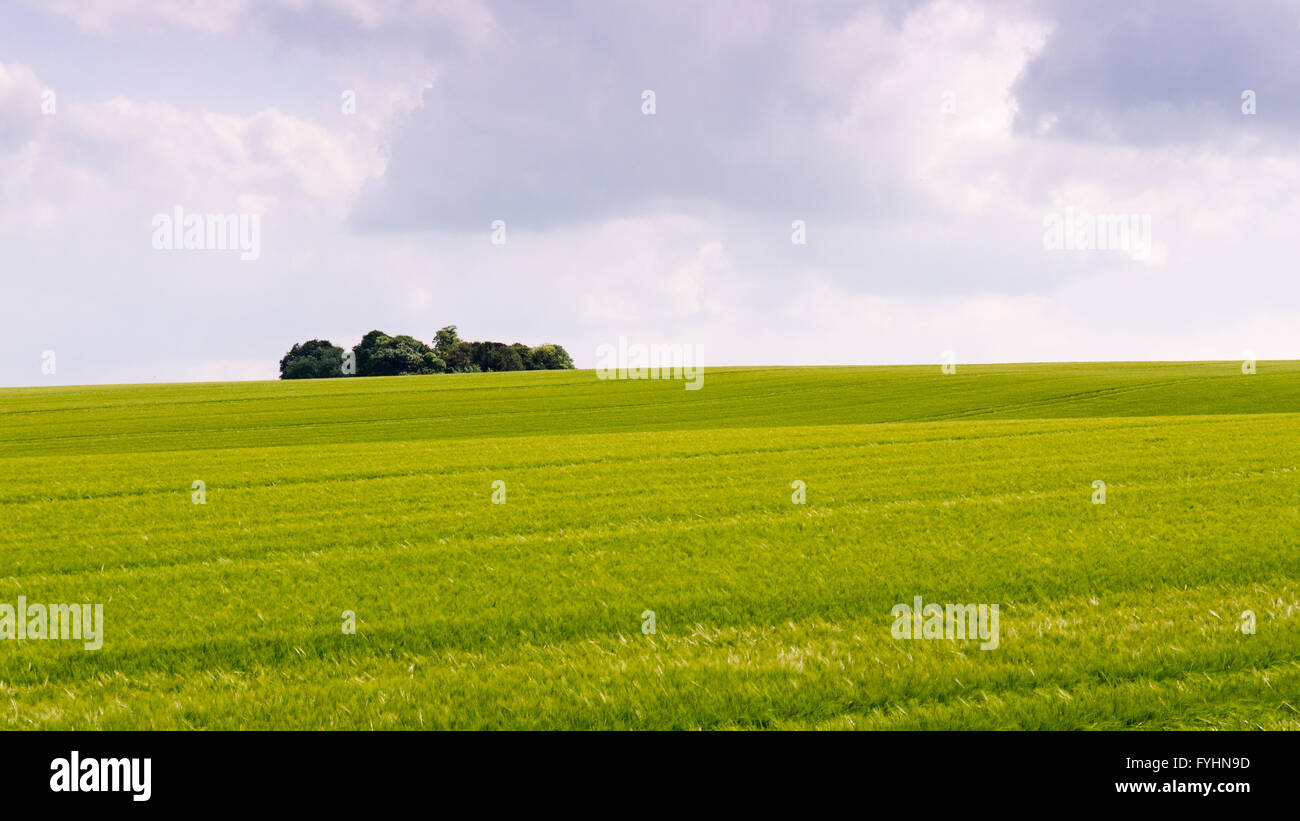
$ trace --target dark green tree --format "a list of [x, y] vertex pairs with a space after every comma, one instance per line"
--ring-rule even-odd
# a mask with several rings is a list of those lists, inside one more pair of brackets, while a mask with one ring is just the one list
[[459, 341], [444, 354], [439, 354], [446, 360], [448, 372], [476, 372], [480, 370], [473, 360], [473, 344], [466, 341]]
[[391, 337], [379, 330], [372, 330], [363, 337], [360, 343], [353, 348], [356, 361], [357, 375], [362, 376], [378, 375], [373, 370], [372, 360], [378, 350], [388, 346], [391, 342]]
[[279, 362], [281, 379], [331, 378], [342, 376], [343, 349], [325, 340], [310, 340], [303, 343], [295, 344]]
[[472, 343], [472, 354], [473, 362], [484, 372], [525, 370], [524, 363], [518, 351], [508, 345], [498, 342], [485, 341]]
[[533, 368], [546, 370], [553, 369], [574, 369], [574, 364], [571, 357], [564, 348], [558, 345], [549, 343], [533, 347], [530, 351], [530, 360]]
[[524, 370], [533, 370], [538, 369], [533, 361], [531, 350], [528, 346], [521, 343], [515, 343], [509, 346], [518, 356]]
[[[390, 336], [380, 330], [372, 330], [352, 349], [356, 374], [362, 376], [554, 369], [572, 369], [574, 365], [568, 353], [558, 345], [546, 344], [530, 348], [522, 343], [506, 344], [492, 341], [470, 342], [459, 338], [456, 326], [450, 325], [437, 330], [433, 348], [409, 335]], [[281, 378], [323, 378], [343, 375], [343, 350], [322, 339], [297, 345], [280, 361]]]
[[[376, 345], [368, 354], [366, 362], [369, 375], [394, 375], [436, 373], [445, 372], [445, 362], [434, 353], [433, 349], [409, 335], [400, 335], [393, 337], [384, 336], [376, 339]], [[362, 358], [358, 354], [358, 365]]]
[[458, 336], [456, 325], [449, 325], [438, 330], [435, 335], [435, 340], [434, 349], [441, 357], [457, 344], [461, 341]]

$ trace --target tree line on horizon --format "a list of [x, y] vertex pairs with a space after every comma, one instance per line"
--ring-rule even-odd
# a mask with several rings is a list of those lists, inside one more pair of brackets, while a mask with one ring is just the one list
[[575, 367], [571, 357], [562, 346], [549, 343], [531, 347], [520, 343], [508, 344], [497, 342], [460, 340], [455, 325], [448, 325], [437, 331], [432, 347], [409, 335], [391, 336], [379, 330], [370, 331], [349, 352], [327, 340], [316, 339], [295, 344], [280, 361], [280, 379], [328, 378], [348, 376], [390, 376], [394, 375], [568, 369]]

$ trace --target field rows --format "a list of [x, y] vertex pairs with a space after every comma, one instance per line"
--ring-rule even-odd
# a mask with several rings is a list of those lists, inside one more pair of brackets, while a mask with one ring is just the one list
[[[103, 602], [107, 626], [103, 650], [88, 652], [72, 641], [0, 641], [0, 728], [250, 727], [859, 727], [1299, 727], [1300, 641], [1300, 461], [1295, 368], [1252, 383], [1251, 413], [1230, 413], [1246, 379], [1209, 365], [1067, 372], [1011, 365], [941, 381], [910, 369], [805, 369], [708, 373], [707, 405], [672, 383], [598, 383], [589, 372], [324, 382], [0, 392], [0, 602]], [[902, 641], [891, 638], [891, 608], [916, 596], [938, 603], [998, 603], [1001, 614], [999, 647], [984, 652], [977, 641]], [[1192, 383], [1213, 394], [1195, 415], [1169, 398]], [[357, 634], [343, 635], [342, 611], [356, 612]], [[1106, 482], [1106, 505], [1092, 504], [1094, 480]], [[792, 504], [794, 481], [806, 483], [807, 504]], [[492, 504], [494, 481], [506, 482], [506, 504]], [[1257, 633], [1242, 632], [1244, 610], [1256, 613]], [[205, 505], [192, 503], [193, 481], [205, 482]], [[643, 611], [655, 612], [656, 633], [642, 633]], [[1098, 402], [1117, 413], [1085, 418]], [[507, 417], [517, 429], [488, 436]]]
[[271, 446], [567, 434], [931, 421], [957, 418], [1010, 419], [1241, 414], [1300, 411], [1300, 362], [1261, 362], [1259, 374], [1243, 379], [1238, 362], [1015, 365], [961, 367], [957, 375], [940, 375], [934, 366], [708, 370], [703, 390], [685, 391], [681, 381], [598, 381], [590, 371], [472, 374], [425, 378], [307, 380], [285, 383], [229, 383], [0, 390], [0, 456], [146, 452]]

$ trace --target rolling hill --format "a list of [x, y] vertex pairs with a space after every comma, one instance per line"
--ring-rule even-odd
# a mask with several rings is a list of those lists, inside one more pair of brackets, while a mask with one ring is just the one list
[[[709, 369], [698, 392], [677, 381], [600, 381], [589, 371], [0, 390], [0, 602], [103, 603], [106, 628], [102, 650], [63, 640], [0, 640], [0, 728], [1300, 728], [1300, 362], [1262, 362], [1253, 376], [1231, 362], [1061, 364], [901, 367]], [[925, 602], [999, 604], [1001, 641], [990, 651], [969, 640], [902, 641], [891, 636], [891, 608], [920, 596]], [[343, 633], [344, 611], [355, 613], [356, 634]], [[1094, 504], [1095, 482], [1105, 482], [1105, 504]]]

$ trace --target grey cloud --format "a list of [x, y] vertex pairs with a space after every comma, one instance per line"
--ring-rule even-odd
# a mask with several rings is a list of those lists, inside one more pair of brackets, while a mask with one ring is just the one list
[[[874, 165], [860, 161], [874, 146], [832, 147], [818, 128], [847, 114], [852, 101], [848, 85], [820, 84], [811, 78], [827, 32], [862, 10], [855, 4], [823, 4], [810, 8], [788, 4], [579, 4], [564, 11], [521, 4], [494, 7], [495, 31], [463, 60], [444, 63], [437, 83], [424, 94], [423, 106], [395, 129], [387, 173], [362, 191], [353, 220], [361, 230], [486, 230], [493, 219], [532, 229], [636, 213], [657, 203], [688, 207], [706, 202], [771, 216], [814, 213], [863, 214], [904, 205], [886, 156]], [[869, 7], [897, 24], [911, 4], [889, 3]], [[643, 115], [641, 94], [646, 88], [656, 93], [656, 115]]]
[[[1043, 50], [1026, 67], [1012, 90], [1020, 106], [1016, 124], [1019, 133], [1078, 140], [1145, 145], [1176, 143], [1217, 143], [1260, 131], [1285, 140], [1300, 120], [1300, 52], [1295, 46], [1300, 30], [1300, 11], [1294, 3], [1275, 1], [1236, 3], [1194, 0], [1167, 2], [1055, 2], [1042, 7], [1056, 25]], [[1243, 117], [1241, 93], [1248, 89], [1256, 93], [1257, 115]], [[1041, 126], [1054, 119], [1050, 130]]]

